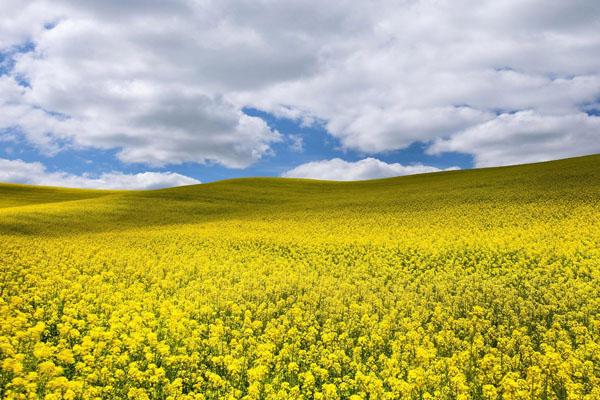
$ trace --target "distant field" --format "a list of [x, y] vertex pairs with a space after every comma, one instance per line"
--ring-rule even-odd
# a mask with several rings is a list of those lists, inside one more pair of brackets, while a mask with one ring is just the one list
[[0, 184], [0, 398], [94, 399], [175, 399], [600, 399], [600, 155], [521, 166], [439, 173], [369, 181], [343, 183], [275, 178], [240, 179], [157, 191], [93, 191]]

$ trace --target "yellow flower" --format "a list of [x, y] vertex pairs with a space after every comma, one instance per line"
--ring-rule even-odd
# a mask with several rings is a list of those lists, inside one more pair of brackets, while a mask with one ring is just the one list
[[63, 349], [56, 356], [58, 360], [65, 364], [73, 364], [75, 361], [72, 351], [67, 349]]
[[598, 201], [599, 157], [581, 172], [573, 168], [572, 160], [559, 167], [488, 170], [356, 183], [333, 183], [273, 180], [235, 181], [152, 192], [97, 192], [30, 189], [31, 198], [58, 200], [18, 207], [2, 207], [13, 192], [0, 185], [0, 391], [6, 398], [91, 399], [113, 398], [226, 399], [466, 399], [481, 394], [482, 399], [600, 398], [598, 288], [600, 284], [600, 205]]

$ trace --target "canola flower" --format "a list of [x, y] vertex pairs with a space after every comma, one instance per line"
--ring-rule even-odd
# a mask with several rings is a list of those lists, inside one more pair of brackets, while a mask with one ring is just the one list
[[334, 183], [273, 179], [239, 180], [152, 192], [69, 191], [8, 185], [0, 186], [0, 318], [0, 397], [10, 399], [517, 399], [600, 399], [600, 157], [595, 156], [527, 166], [415, 176], [370, 182]]

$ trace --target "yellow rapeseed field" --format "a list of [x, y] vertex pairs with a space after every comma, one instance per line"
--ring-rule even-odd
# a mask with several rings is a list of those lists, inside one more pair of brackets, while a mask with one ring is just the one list
[[458, 171], [363, 182], [339, 183], [284, 179], [241, 179], [158, 191], [110, 192], [0, 185], [0, 396], [9, 399], [518, 399], [600, 399], [600, 155], [539, 164], [469, 171]]

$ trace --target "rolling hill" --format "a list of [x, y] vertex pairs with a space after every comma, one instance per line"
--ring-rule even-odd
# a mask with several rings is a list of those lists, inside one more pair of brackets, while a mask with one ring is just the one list
[[337, 182], [276, 178], [237, 179], [154, 191], [112, 191], [68, 189], [0, 184], [0, 397], [47, 396], [51, 398], [182, 398], [525, 399], [600, 399], [600, 155], [518, 166], [446, 172], [358, 182]]
[[[478, 206], [485, 208], [553, 202], [571, 206], [596, 200], [600, 192], [600, 156], [589, 156], [542, 163], [516, 166], [425, 174], [357, 182], [336, 182], [283, 178], [243, 178], [198, 185], [151, 191], [113, 191], [70, 189], [9, 184], [0, 184], [0, 233], [11, 233], [11, 228], [24, 232], [54, 234], [72, 234], [82, 231], [111, 231], [135, 227], [150, 227], [158, 225], [191, 224], [232, 218], [245, 219], [262, 219], [265, 215], [287, 219], [296, 213], [308, 218], [312, 212], [320, 218], [335, 218], [340, 210], [356, 219], [374, 213], [394, 214], [398, 216], [431, 212], [434, 220], [436, 209], [458, 207], [466, 219], [471, 212], [477, 215], [482, 211]], [[492, 224], [503, 215], [499, 212], [496, 218], [489, 220], [486, 225]]]

